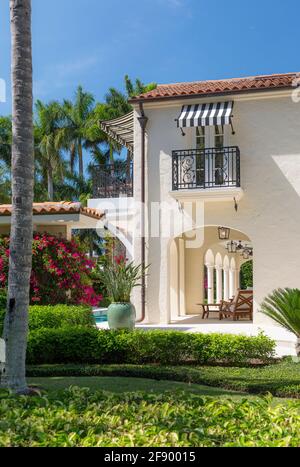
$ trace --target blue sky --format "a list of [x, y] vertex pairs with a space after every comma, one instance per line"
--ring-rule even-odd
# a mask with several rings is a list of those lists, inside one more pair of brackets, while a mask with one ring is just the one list
[[[72, 96], [77, 85], [81, 84], [101, 101], [109, 86], [122, 87], [124, 74], [140, 78], [145, 82], [153, 81], [161, 83], [230, 77], [249, 75], [300, 71], [300, 58], [298, 54], [300, 2], [296, 0], [254, 0], [248, 2], [237, 0], [125, 0], [32, 0], [33, 14], [34, 90], [34, 97], [42, 100], [59, 99]], [[10, 113], [10, 59], [9, 0], [0, 0], [0, 77], [7, 82], [7, 103], [0, 103], [0, 114]]]

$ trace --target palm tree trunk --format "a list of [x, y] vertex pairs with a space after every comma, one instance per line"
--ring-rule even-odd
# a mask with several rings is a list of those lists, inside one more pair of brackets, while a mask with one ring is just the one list
[[82, 145], [81, 141], [79, 141], [78, 146], [78, 150], [79, 168], [79, 175], [82, 179], [84, 176], [83, 157], [83, 152]]
[[53, 201], [54, 197], [53, 178], [53, 170], [51, 164], [49, 164], [48, 167], [47, 173], [48, 191], [48, 199], [49, 201]]
[[27, 388], [25, 373], [25, 363], [27, 342], [28, 324], [29, 291], [32, 262], [32, 245], [33, 227], [32, 214], [34, 171], [33, 140], [32, 91], [32, 62], [31, 39], [31, 0], [10, 0], [11, 33], [12, 41], [12, 100], [13, 122], [12, 169], [12, 199], [13, 207], [11, 223], [8, 304], [5, 322], [4, 336], [6, 344], [6, 377], [8, 389], [16, 393], [27, 393]]

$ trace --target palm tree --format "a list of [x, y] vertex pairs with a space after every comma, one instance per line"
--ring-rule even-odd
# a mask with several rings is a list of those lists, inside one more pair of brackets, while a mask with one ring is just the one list
[[90, 200], [92, 193], [92, 182], [90, 178], [87, 179], [75, 174], [75, 175], [70, 172], [66, 172], [64, 178], [64, 184], [59, 184], [56, 188], [56, 192], [57, 196], [60, 200], [64, 199], [67, 200], [78, 201], [82, 203], [85, 207], [89, 198]]
[[84, 148], [88, 139], [87, 134], [87, 129], [89, 124], [89, 120], [92, 114], [94, 107], [94, 99], [93, 95], [83, 90], [82, 86], [79, 86], [76, 91], [74, 104], [70, 101], [66, 100], [64, 102], [63, 108], [66, 120], [66, 127], [68, 134], [71, 170], [73, 174], [76, 160], [78, 160], [79, 168], [79, 176], [83, 178], [84, 176], [83, 153]]
[[271, 318], [282, 326], [296, 335], [298, 339], [297, 346], [297, 355], [300, 356], [300, 289], [293, 289], [287, 288], [285, 289], [278, 289], [266, 298], [261, 307], [262, 312], [266, 315]]
[[64, 166], [64, 162], [62, 154], [62, 150], [66, 147], [67, 133], [66, 129], [63, 126], [63, 112], [60, 104], [54, 101], [44, 105], [41, 101], [37, 101], [36, 105], [37, 119], [35, 127], [35, 152], [37, 161], [40, 165], [42, 170], [47, 174], [48, 196], [49, 201], [53, 201], [54, 197], [54, 176], [58, 174], [63, 181]]
[[32, 215], [34, 171], [33, 115], [32, 78], [31, 12], [31, 0], [10, 0], [11, 37], [12, 41], [12, 103], [13, 113], [12, 164], [12, 201], [13, 207], [11, 223], [10, 252], [8, 290], [8, 305], [5, 322], [4, 335], [6, 346], [6, 374], [7, 386], [12, 392], [24, 394], [28, 392], [25, 374], [25, 365], [27, 342], [30, 279], [32, 263], [32, 246], [33, 228]]

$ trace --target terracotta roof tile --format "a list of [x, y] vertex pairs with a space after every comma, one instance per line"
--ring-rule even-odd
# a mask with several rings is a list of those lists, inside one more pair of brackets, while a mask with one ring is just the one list
[[161, 100], [190, 96], [200, 96], [213, 95], [260, 90], [281, 89], [294, 87], [296, 82], [299, 84], [300, 73], [290, 73], [286, 74], [281, 74], [258, 76], [236, 78], [219, 80], [203, 81], [184, 83], [164, 84], [156, 86], [157, 88], [149, 92], [142, 94], [131, 99], [130, 102]]
[[[69, 202], [64, 201], [60, 202], [33, 203], [33, 215], [44, 215], [67, 214], [81, 214], [97, 219], [101, 219], [104, 215], [104, 213], [97, 210], [81, 206], [81, 203]], [[0, 216], [10, 216], [12, 211], [12, 205], [0, 205]]]

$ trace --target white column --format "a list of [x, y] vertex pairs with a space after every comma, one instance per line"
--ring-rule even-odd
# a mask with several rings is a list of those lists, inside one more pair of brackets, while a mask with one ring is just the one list
[[229, 298], [231, 299], [235, 296], [236, 292], [236, 270], [234, 269], [230, 269], [229, 272]]
[[229, 299], [229, 268], [224, 268], [223, 272], [224, 286], [224, 292], [223, 296], [225, 301], [228, 301]]
[[237, 269], [236, 272], [236, 288], [237, 290], [240, 289], [241, 285], [240, 280], [240, 269]]
[[216, 266], [216, 290], [217, 294], [216, 299], [218, 304], [219, 303], [222, 301], [223, 297], [223, 270], [221, 266]]
[[207, 265], [207, 277], [208, 295], [208, 302], [209, 304], [213, 304], [214, 302], [214, 265]]
[[186, 302], [185, 281], [185, 242], [183, 239], [179, 239], [179, 293], [179, 310], [180, 316], [185, 316], [186, 314]]

